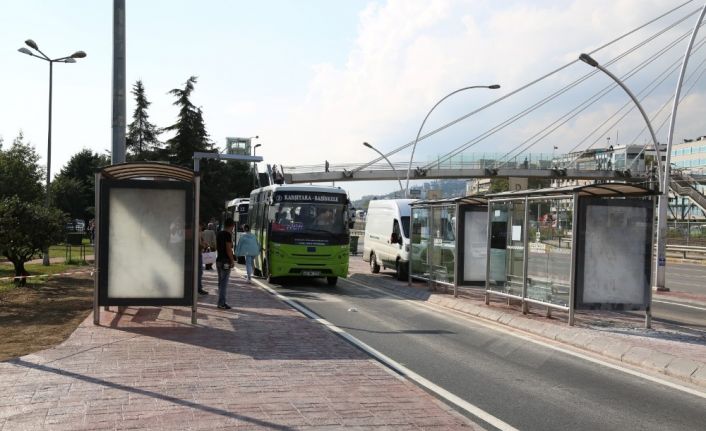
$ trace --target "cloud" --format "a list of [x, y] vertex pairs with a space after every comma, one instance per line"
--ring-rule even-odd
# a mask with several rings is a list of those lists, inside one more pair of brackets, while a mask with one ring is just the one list
[[[344, 64], [321, 63], [312, 66], [306, 97], [300, 103], [292, 105], [275, 139], [289, 144], [268, 157], [287, 164], [323, 163], [324, 159], [340, 163], [366, 162], [376, 155], [360, 145], [365, 140], [385, 152], [412, 140], [426, 111], [442, 96], [450, 91], [468, 85], [502, 83], [502, 93], [474, 90], [444, 103], [429, 120], [427, 131], [530, 81], [615, 37], [622, 32], [639, 25], [674, 6], [669, 1], [613, 0], [558, 2], [424, 1], [392, 0], [385, 3], [372, 2], [360, 13], [356, 43]], [[584, 64], [578, 64], [536, 89], [528, 90], [461, 124], [419, 146], [419, 159], [428, 158], [457, 146], [590, 70]], [[571, 96], [548, 106], [533, 117], [519, 122], [475, 149], [479, 151], [506, 151], [542, 128], [580, 102], [580, 96]], [[626, 101], [618, 91], [561, 128], [537, 148], [546, 151], [558, 143], [564, 148], [580, 140]], [[643, 126], [639, 116], [630, 115], [620, 127], [620, 134], [637, 133]], [[618, 46], [601, 52], [601, 58], [609, 59], [639, 39], [633, 38]], [[589, 86], [595, 91], [608, 83], [607, 77], [594, 78]], [[644, 56], [614, 66], [619, 70], [643, 60]], [[399, 162], [409, 157], [409, 150], [394, 157]], [[584, 90], [584, 98], [591, 93]]]

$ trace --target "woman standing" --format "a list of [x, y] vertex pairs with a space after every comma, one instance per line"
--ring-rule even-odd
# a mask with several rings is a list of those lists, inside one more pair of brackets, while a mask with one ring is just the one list
[[255, 236], [250, 231], [249, 225], [245, 224], [243, 227], [243, 233], [237, 243], [235, 252], [236, 256], [244, 256], [246, 260], [246, 271], [248, 284], [251, 280], [253, 269], [253, 258], [260, 254], [260, 247]]

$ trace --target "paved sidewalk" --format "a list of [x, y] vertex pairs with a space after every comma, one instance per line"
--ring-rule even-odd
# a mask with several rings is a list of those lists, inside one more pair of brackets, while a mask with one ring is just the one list
[[65, 342], [51, 349], [0, 363], [0, 430], [30, 429], [308, 429], [482, 429], [409, 382], [398, 376], [333, 334], [304, 317], [253, 285], [246, 285], [234, 272], [229, 297], [233, 310], [225, 311], [215, 308], [215, 272], [206, 271], [205, 286], [212, 294], [201, 299], [198, 326], [190, 326], [190, 310], [182, 307], [129, 307], [123, 315], [101, 310], [101, 326], [94, 326], [90, 315]]
[[409, 288], [406, 281], [397, 281], [391, 272], [372, 275], [369, 270], [368, 264], [361, 259], [351, 257], [350, 280], [389, 290], [413, 299], [424, 301], [496, 323], [537, 336], [552, 340], [637, 367], [653, 373], [657, 372], [675, 380], [693, 385], [702, 389], [706, 388], [706, 333], [665, 325], [653, 320], [652, 329], [644, 329], [644, 317], [632, 317], [622, 313], [600, 312], [576, 312], [575, 327], [567, 326], [568, 314], [554, 310], [550, 319], [544, 316], [544, 307], [531, 305], [531, 313], [525, 316], [521, 312], [519, 304], [508, 306], [507, 301], [495, 296], [488, 307], [484, 302], [483, 289], [460, 288], [458, 298], [453, 297], [451, 287], [445, 294], [442, 290], [429, 293], [426, 283], [416, 282]]

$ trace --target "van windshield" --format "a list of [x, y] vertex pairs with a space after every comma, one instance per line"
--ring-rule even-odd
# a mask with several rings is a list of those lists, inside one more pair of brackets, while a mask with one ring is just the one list
[[409, 238], [410, 221], [410, 217], [408, 216], [402, 216], [401, 218], [401, 222], [403, 230], [403, 233], [405, 238]]

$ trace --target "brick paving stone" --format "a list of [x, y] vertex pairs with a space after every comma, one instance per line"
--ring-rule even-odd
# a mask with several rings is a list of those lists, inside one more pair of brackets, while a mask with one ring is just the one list
[[[355, 427], [362, 429], [480, 429], [414, 385], [386, 369], [374, 360], [264, 292], [233, 277], [228, 300], [235, 308], [227, 312], [214, 308], [215, 294], [201, 299], [198, 326], [191, 326], [189, 309], [176, 307], [129, 307], [123, 314], [101, 311], [101, 326], [94, 326], [90, 315], [63, 344], [53, 348], [0, 364], [0, 429], [337, 429]], [[206, 273], [204, 282], [208, 290], [215, 291], [215, 273]]]

